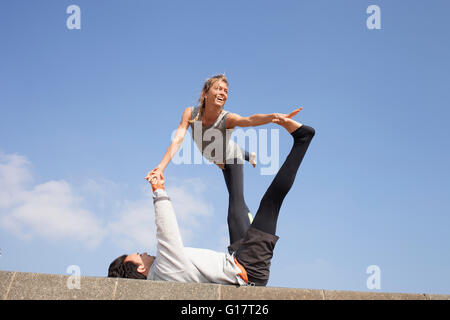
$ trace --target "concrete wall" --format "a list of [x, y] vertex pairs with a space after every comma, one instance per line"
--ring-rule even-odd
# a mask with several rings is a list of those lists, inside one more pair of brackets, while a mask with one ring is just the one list
[[73, 277], [68, 275], [59, 275], [0, 271], [0, 299], [5, 300], [37, 299], [42, 300], [71, 300], [75, 299], [84, 300], [88, 299], [101, 300], [127, 300], [131, 299], [164, 300], [268, 300], [276, 299], [281, 300], [371, 300], [450, 300], [450, 295], [417, 294], [401, 293], [367, 292], [337, 291], [267, 287], [241, 287], [211, 284], [181, 283], [94, 277], [81, 277], [79, 283], [79, 289], [76, 288], [78, 282], [73, 282]]

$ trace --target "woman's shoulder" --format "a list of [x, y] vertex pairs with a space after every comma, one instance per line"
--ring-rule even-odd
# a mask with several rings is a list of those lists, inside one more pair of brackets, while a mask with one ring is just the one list
[[192, 116], [196, 110], [196, 107], [194, 106], [189, 106], [184, 109], [183, 114], [185, 116], [187, 115]]
[[185, 109], [188, 110], [189, 110], [190, 114], [192, 119], [196, 117], [196, 116], [199, 112], [200, 108], [199, 106], [191, 106]]

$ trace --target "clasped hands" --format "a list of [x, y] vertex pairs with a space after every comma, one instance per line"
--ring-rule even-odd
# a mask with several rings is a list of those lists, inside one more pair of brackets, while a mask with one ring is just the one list
[[165, 181], [163, 173], [158, 166], [158, 167], [149, 172], [145, 178], [152, 186], [153, 191], [154, 191], [159, 188], [164, 189], [164, 185]]

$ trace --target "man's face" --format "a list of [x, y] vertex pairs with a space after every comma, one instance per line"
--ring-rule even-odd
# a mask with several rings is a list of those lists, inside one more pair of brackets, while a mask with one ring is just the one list
[[140, 253], [129, 254], [125, 259], [124, 262], [131, 262], [137, 265], [138, 267], [137, 271], [147, 276], [150, 268], [155, 258], [154, 256], [150, 256], [146, 253], [138, 254]]
[[223, 107], [227, 99], [228, 95], [228, 86], [225, 82], [220, 80], [214, 83], [206, 94], [207, 102], [214, 104], [214, 105], [219, 107]]

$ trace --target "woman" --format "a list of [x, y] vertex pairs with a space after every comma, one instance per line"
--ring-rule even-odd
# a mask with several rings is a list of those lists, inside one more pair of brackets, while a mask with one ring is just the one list
[[[236, 127], [252, 127], [274, 122], [284, 117], [291, 118], [297, 114], [302, 108], [298, 108], [289, 114], [257, 114], [247, 117], [243, 117], [237, 114], [228, 112], [223, 109], [228, 97], [228, 82], [225, 75], [216, 75], [206, 80], [202, 89], [198, 107], [189, 107], [185, 109], [175, 135], [160, 164], [147, 175], [146, 179], [153, 175], [163, 175], [165, 169], [181, 145], [189, 126], [191, 126], [193, 138], [204, 157], [218, 165], [222, 170], [229, 194], [228, 220], [230, 244], [242, 238], [249, 227], [252, 219], [251, 214], [244, 200], [243, 187], [243, 158], [252, 163], [254, 159], [254, 153], [251, 157], [231, 140], [225, 130], [232, 130]], [[222, 133], [223, 148], [218, 156], [214, 153], [204, 152], [213, 141], [205, 138], [211, 130]], [[242, 212], [248, 212], [248, 216], [242, 215]], [[201, 130], [200, 134], [197, 130]], [[238, 159], [242, 161], [234, 161]]]

